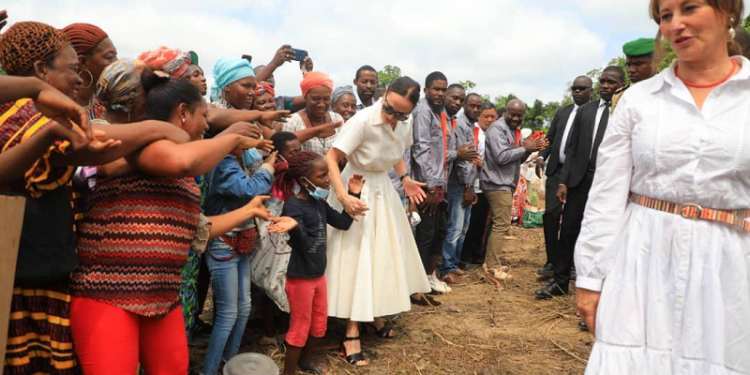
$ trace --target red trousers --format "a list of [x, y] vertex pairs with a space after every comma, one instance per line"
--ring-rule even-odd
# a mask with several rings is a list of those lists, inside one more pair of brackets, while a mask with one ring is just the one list
[[107, 304], [86, 298], [73, 297], [71, 303], [71, 325], [76, 352], [84, 375], [136, 375], [138, 363], [142, 365], [148, 375], [185, 375], [188, 371], [188, 348], [183, 315], [179, 307], [174, 309], [162, 319], [144, 317]]
[[314, 279], [308, 279], [287, 277], [285, 290], [287, 295], [290, 309], [290, 324], [289, 329], [286, 335], [286, 342], [291, 345], [297, 347], [304, 347], [309, 336], [320, 338], [324, 337], [327, 329], [327, 289], [325, 276]]

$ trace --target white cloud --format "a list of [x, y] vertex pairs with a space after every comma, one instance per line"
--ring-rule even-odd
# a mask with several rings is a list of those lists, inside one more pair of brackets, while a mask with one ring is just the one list
[[[388, 64], [399, 66], [403, 72], [421, 83], [432, 70], [442, 70], [452, 82], [469, 79], [477, 83], [476, 91], [494, 97], [512, 92], [529, 102], [537, 98], [544, 100], [560, 100], [567, 82], [611, 58], [605, 55], [606, 42], [592, 31], [569, 6], [543, 4], [521, 0], [407, 1], [383, 1], [369, 3], [330, 0], [314, 2], [271, 0], [250, 3], [238, 0], [208, 3], [196, 0], [180, 1], [159, 1], [133, 0], [126, 3], [110, 1], [70, 1], [12, 0], [2, 5], [9, 11], [10, 21], [37, 20], [59, 27], [75, 22], [88, 22], [98, 25], [110, 34], [122, 57], [135, 57], [138, 53], [162, 45], [197, 51], [204, 69], [209, 75], [214, 62], [221, 56], [252, 54], [254, 64], [266, 63], [281, 44], [287, 43], [309, 51], [317, 69], [331, 74], [336, 85], [351, 84], [356, 68], [368, 63], [379, 69]], [[276, 72], [278, 94], [298, 94], [300, 75], [295, 64], [286, 64]]]

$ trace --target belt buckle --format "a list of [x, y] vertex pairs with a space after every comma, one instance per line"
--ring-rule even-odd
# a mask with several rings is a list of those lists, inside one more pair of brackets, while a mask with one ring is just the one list
[[[682, 206], [680, 210], [680, 214], [683, 218], [693, 220], [699, 220], [701, 216], [703, 208], [701, 205], [690, 203], [682, 205]], [[695, 216], [693, 216], [689, 215], [688, 210], [691, 208], [695, 208]]]

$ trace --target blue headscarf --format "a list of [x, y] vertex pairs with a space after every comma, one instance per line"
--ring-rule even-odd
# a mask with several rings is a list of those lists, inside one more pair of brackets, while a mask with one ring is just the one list
[[253, 68], [249, 61], [241, 58], [227, 57], [219, 59], [215, 64], [213, 70], [214, 82], [211, 87], [211, 100], [214, 101], [218, 100], [222, 97], [222, 93], [225, 87], [234, 82], [243, 78], [251, 76], [255, 76]]

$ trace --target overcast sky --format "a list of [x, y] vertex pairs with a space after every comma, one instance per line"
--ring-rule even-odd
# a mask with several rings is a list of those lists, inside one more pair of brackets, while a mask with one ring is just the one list
[[[98, 0], [6, 0], [1, 6], [8, 10], [11, 24], [18, 21], [38, 20], [60, 28], [75, 22], [93, 23], [108, 33], [118, 49], [120, 57], [135, 57], [141, 52], [163, 45], [196, 51], [210, 82], [212, 65], [221, 56], [251, 54], [254, 64], [267, 63], [279, 46], [286, 43], [309, 52], [317, 69], [329, 73], [337, 86], [351, 83], [357, 68], [365, 63], [380, 69], [387, 64], [399, 66], [403, 73], [423, 84], [425, 75], [434, 70], [443, 71], [451, 83], [469, 79], [478, 85], [473, 91], [493, 97], [512, 92], [528, 103], [538, 98], [545, 101], [561, 99], [568, 83], [576, 76], [604, 65], [612, 58], [621, 55], [622, 43], [640, 37], [653, 37], [658, 29], [648, 15], [648, 0], [465, 0], [455, 1], [433, 0], [378, 0], [365, 7], [362, 1], [340, 0], [138, 0], [120, 1]], [[299, 93], [300, 73], [297, 64], [289, 63], [276, 70], [277, 95], [295, 95]]]

